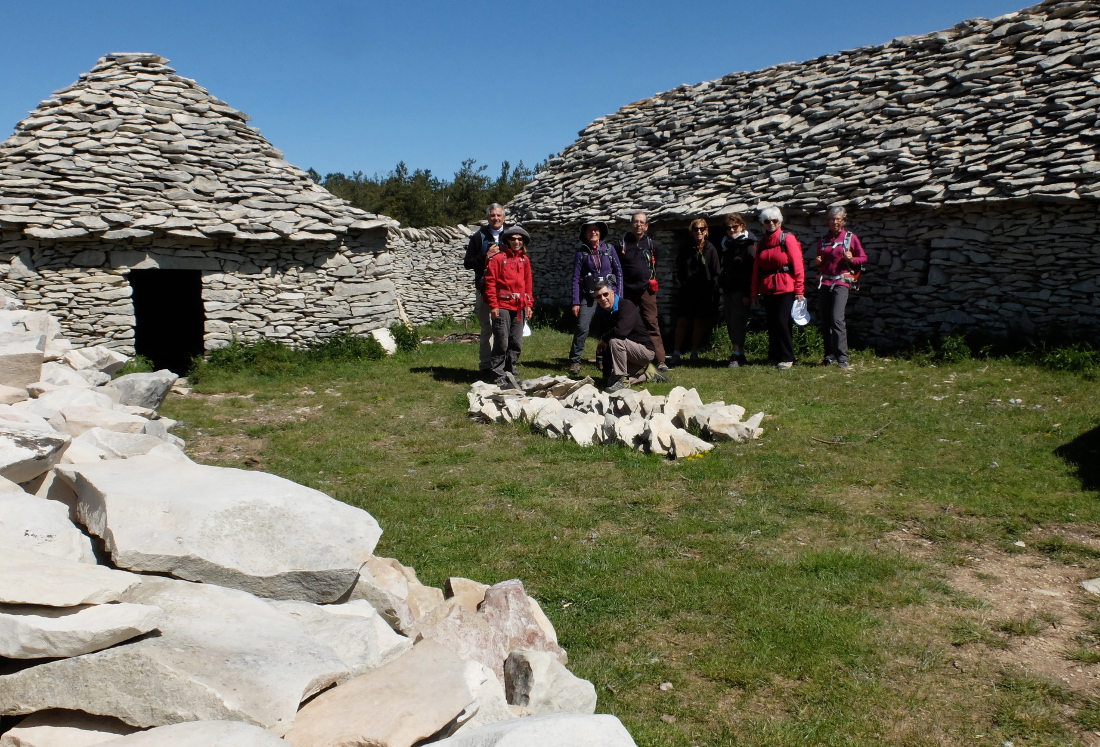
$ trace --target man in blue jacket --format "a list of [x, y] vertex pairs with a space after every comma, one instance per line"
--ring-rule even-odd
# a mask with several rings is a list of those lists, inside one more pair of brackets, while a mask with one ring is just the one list
[[644, 323], [639, 307], [632, 301], [615, 293], [607, 281], [602, 280], [594, 293], [599, 315], [606, 323], [606, 329], [596, 350], [603, 353], [604, 391], [614, 392], [634, 384], [649, 381], [666, 382], [670, 379], [653, 365], [655, 354], [652, 339]]
[[569, 357], [569, 374], [577, 377], [580, 373], [580, 366], [592, 319], [597, 309], [594, 293], [602, 281], [609, 283], [616, 294], [621, 294], [623, 286], [622, 270], [615, 249], [605, 241], [608, 233], [608, 225], [602, 221], [591, 221], [581, 226], [580, 237], [581, 243], [575, 253], [572, 288], [572, 311], [577, 321]]

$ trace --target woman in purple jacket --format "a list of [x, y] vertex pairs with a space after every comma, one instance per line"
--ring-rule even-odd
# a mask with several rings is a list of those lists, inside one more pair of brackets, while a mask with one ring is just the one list
[[614, 247], [605, 241], [609, 228], [604, 221], [590, 221], [582, 225], [580, 232], [581, 244], [575, 253], [572, 286], [572, 311], [577, 321], [569, 358], [569, 375], [579, 376], [581, 362], [592, 319], [597, 309], [594, 293], [599, 282], [604, 279], [610, 283], [615, 294], [621, 295], [624, 287], [622, 270]]
[[834, 206], [828, 209], [826, 214], [829, 231], [826, 237], [819, 239], [816, 262], [819, 273], [818, 310], [825, 351], [824, 365], [837, 365], [843, 369], [849, 369], [845, 311], [850, 291], [857, 279], [861, 266], [867, 261], [867, 256], [857, 236], [845, 229], [846, 211], [844, 207]]

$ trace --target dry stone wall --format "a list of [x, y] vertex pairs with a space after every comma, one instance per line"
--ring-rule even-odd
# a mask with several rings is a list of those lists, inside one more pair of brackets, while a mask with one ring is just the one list
[[66, 335], [79, 345], [106, 344], [126, 354], [133, 354], [135, 317], [127, 274], [134, 269], [188, 269], [202, 271], [206, 349], [222, 347], [235, 337], [246, 341], [266, 337], [298, 346], [342, 330], [360, 334], [398, 321], [392, 254], [386, 247], [384, 232], [378, 230], [354, 234], [339, 242], [273, 242], [248, 250], [228, 239], [204, 244], [168, 237], [110, 244], [94, 241], [59, 242], [37, 239], [9, 230], [0, 235], [0, 290], [23, 301], [27, 309], [48, 311], [58, 319]]
[[[849, 334], [862, 343], [891, 348], [952, 333], [974, 332], [986, 336], [1005, 338], [1030, 336], [1100, 341], [1100, 215], [1091, 203], [1037, 203], [997, 207], [973, 204], [935, 210], [862, 211], [849, 213], [848, 226], [859, 236], [870, 257], [861, 288], [849, 301]], [[577, 226], [532, 228], [536, 296], [540, 303], [570, 304], [572, 261], [577, 240]], [[654, 237], [662, 250], [657, 273], [661, 287], [658, 300], [666, 325], [675, 307], [674, 249], [682, 244], [687, 222], [665, 221], [654, 224]], [[805, 246], [807, 262], [807, 294], [813, 307], [817, 276], [812, 264], [817, 238], [825, 233], [822, 216], [788, 216], [783, 229], [795, 234]], [[626, 232], [626, 223], [612, 225], [612, 237]], [[711, 236], [720, 236], [719, 221], [712, 221]]]
[[388, 232], [387, 243], [393, 255], [393, 277], [404, 312], [413, 325], [419, 325], [441, 318], [463, 319], [473, 313], [475, 297], [472, 281], [473, 273], [462, 266], [468, 239], [478, 228], [460, 225], [451, 227], [411, 228], [391, 228]]

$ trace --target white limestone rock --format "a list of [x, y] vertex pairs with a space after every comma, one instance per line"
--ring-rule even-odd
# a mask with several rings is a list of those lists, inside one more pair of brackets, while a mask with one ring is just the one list
[[661, 455], [668, 455], [673, 447], [673, 434], [676, 429], [668, 415], [662, 413], [651, 416], [646, 422], [647, 428], [641, 437], [646, 444], [650, 453]]
[[332, 649], [345, 665], [349, 673], [347, 677], [354, 677], [376, 668], [412, 649], [412, 641], [394, 631], [367, 600], [355, 600], [343, 604], [320, 605], [299, 601], [274, 601], [270, 603], [300, 622], [312, 636]]
[[47, 340], [44, 347], [44, 361], [56, 361], [61, 360], [72, 350], [73, 346], [71, 341], [62, 337], [58, 337]]
[[369, 602], [393, 629], [406, 635], [413, 635], [417, 627], [417, 621], [444, 602], [443, 590], [426, 586], [420, 582], [413, 568], [406, 566], [391, 558], [371, 556], [360, 569], [358, 580], [350, 596], [352, 600], [363, 599]]
[[579, 446], [586, 447], [603, 441], [603, 430], [604, 418], [599, 415], [588, 413], [581, 413], [578, 417], [574, 417], [570, 422], [568, 428], [568, 434]]
[[45, 336], [36, 333], [2, 332], [0, 336], [0, 384], [16, 388], [24, 388], [29, 384], [40, 380], [42, 363], [44, 358], [43, 349], [45, 345]]
[[[159, 446], [166, 445], [160, 438], [149, 434], [120, 432], [99, 427], [94, 427], [84, 432], [74, 439], [71, 447], [76, 446], [86, 445], [101, 451], [116, 459], [125, 459], [146, 454]], [[173, 446], [175, 450], [180, 451]]]
[[90, 378], [66, 365], [59, 364], [54, 362], [45, 362], [42, 367], [40, 381], [59, 387], [64, 386], [77, 386], [89, 388], [105, 382], [101, 381], [93, 382]]
[[465, 662], [449, 650], [431, 641], [416, 644], [409, 652], [380, 668], [336, 686], [302, 707], [285, 740], [296, 747], [314, 747], [347, 745], [410, 746], [436, 734], [469, 709], [476, 699], [466, 685]]
[[78, 656], [109, 647], [153, 630], [162, 618], [162, 611], [156, 606], [124, 603], [71, 607], [59, 607], [0, 605], [0, 656], [15, 659], [49, 658]]
[[0, 747], [89, 747], [111, 741], [138, 731], [135, 727], [130, 726], [114, 718], [95, 716], [78, 711], [47, 710], [34, 713], [26, 717], [0, 738]]
[[595, 712], [597, 697], [593, 683], [575, 676], [553, 655], [547, 652], [516, 649], [509, 654], [504, 666], [506, 696], [510, 704], [525, 707], [535, 715], [560, 712], [590, 714]]
[[120, 403], [124, 405], [135, 405], [155, 410], [159, 407], [179, 376], [165, 368], [159, 371], [148, 373], [134, 373], [114, 379], [108, 386], [120, 392]]
[[142, 728], [188, 721], [236, 720], [256, 724], [280, 736], [290, 728], [300, 703], [347, 674], [346, 668], [333, 651], [308, 634], [301, 624], [264, 601], [243, 592], [209, 584], [197, 584], [156, 577], [143, 577], [141, 583], [124, 594], [121, 601], [160, 607], [165, 614], [158, 626], [159, 634], [89, 654], [50, 662], [0, 678], [0, 714], [13, 715], [53, 708], [73, 709], [117, 718]]
[[94, 428], [100, 428], [121, 433], [134, 434], [142, 433], [149, 421], [145, 418], [112, 408], [92, 406], [65, 407], [47, 421], [58, 431], [73, 436], [78, 436]]
[[58, 472], [78, 494], [77, 518], [94, 535], [102, 538], [116, 566], [143, 572], [166, 573], [181, 578], [240, 589], [265, 597], [327, 603], [344, 596], [356, 582], [360, 566], [369, 558], [382, 532], [375, 520], [366, 512], [333, 499], [320, 492], [270, 474], [166, 460], [147, 455], [128, 459], [58, 467]]
[[82, 563], [36, 552], [11, 548], [6, 548], [0, 555], [0, 604], [70, 607], [89, 604], [104, 604], [120, 600], [122, 594], [140, 582], [142, 577], [127, 572], [114, 570], [103, 566]]
[[286, 742], [263, 728], [238, 721], [192, 721], [184, 723], [166, 725], [133, 734], [107, 743], [115, 747], [286, 747]]
[[488, 724], [516, 718], [517, 714], [509, 707], [504, 686], [490, 668], [478, 662], [466, 660], [464, 672], [466, 684], [476, 700], [466, 711], [472, 712], [458, 718], [461, 725], [454, 733], [456, 734], [474, 730]]
[[57, 415], [61, 410], [72, 407], [97, 407], [111, 410], [114, 402], [108, 394], [99, 390], [104, 388], [90, 388], [70, 385], [40, 394], [38, 398], [19, 404], [20, 411], [39, 416], [47, 420]]
[[7, 489], [0, 493], [0, 548], [5, 552], [11, 549], [27, 550], [76, 562], [94, 564], [96, 560], [90, 538], [78, 529], [70, 519], [68, 508], [59, 502], [44, 500], [25, 492], [17, 485], [5, 480], [4, 485]]
[[370, 331], [370, 335], [379, 343], [388, 355], [394, 355], [397, 351], [397, 344], [392, 334], [388, 328], [378, 328]]
[[708, 452], [714, 448], [713, 444], [705, 441], [680, 428], [676, 428], [671, 433], [671, 439], [672, 443], [670, 452], [674, 458], [681, 459]]
[[551, 714], [509, 720], [490, 724], [474, 730], [460, 732], [446, 739], [433, 743], [438, 747], [636, 747], [635, 743], [621, 722], [612, 715]]
[[0, 384], [0, 404], [8, 405], [27, 400], [29, 397], [29, 388], [13, 387]]
[[0, 422], [0, 476], [13, 482], [20, 483], [30, 480], [45, 472], [58, 463], [71, 441], [69, 435], [46, 430], [27, 424], [20, 424], [5, 420]]
[[128, 361], [128, 357], [106, 346], [101, 345], [75, 349], [64, 357], [65, 362], [76, 371], [91, 369], [108, 375], [112, 375], [123, 368]]

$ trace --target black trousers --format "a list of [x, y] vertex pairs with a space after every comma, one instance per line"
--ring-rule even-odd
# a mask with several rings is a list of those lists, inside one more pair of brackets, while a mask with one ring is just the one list
[[515, 373], [515, 367], [522, 349], [522, 335], [524, 324], [523, 312], [500, 309], [498, 318], [492, 321], [493, 340], [490, 361], [490, 370], [499, 380], [506, 372]]
[[794, 292], [762, 296], [766, 315], [769, 344], [769, 359], [774, 362], [794, 362], [791, 312], [795, 298]]

